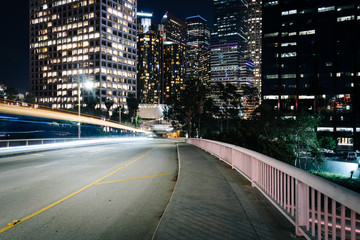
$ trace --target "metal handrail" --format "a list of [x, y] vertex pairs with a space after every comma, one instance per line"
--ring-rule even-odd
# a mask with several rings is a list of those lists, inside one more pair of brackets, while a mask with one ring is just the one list
[[233, 145], [215, 141], [202, 139], [187, 139], [187, 142], [196, 146], [218, 157], [231, 166], [250, 181], [253, 187], [257, 188], [295, 227], [297, 235], [306, 237], [308, 239], [334, 239], [338, 238], [355, 240], [360, 238], [360, 194], [354, 192], [331, 182], [290, 165], [254, 151]]

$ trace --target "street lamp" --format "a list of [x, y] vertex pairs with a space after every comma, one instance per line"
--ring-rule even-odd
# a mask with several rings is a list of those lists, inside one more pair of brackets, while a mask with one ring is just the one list
[[[78, 116], [79, 120], [78, 125], [78, 137], [80, 140], [81, 136], [81, 124], [80, 120], [81, 112], [81, 107], [80, 103], [81, 104], [80, 100], [81, 96], [81, 92], [80, 87], [81, 83], [82, 82], [78, 81]], [[92, 89], [94, 87], [94, 83], [90, 81], [86, 81], [85, 83], [84, 81], [84, 85], [86, 89]]]

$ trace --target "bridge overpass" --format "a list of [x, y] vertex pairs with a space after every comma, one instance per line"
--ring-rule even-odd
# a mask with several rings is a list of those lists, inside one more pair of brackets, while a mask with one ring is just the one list
[[206, 140], [192, 139], [185, 142], [161, 139], [143, 139], [130, 138], [98, 143], [61, 145], [61, 149], [35, 149], [33, 145], [18, 149], [19, 154], [13, 151], [0, 157], [0, 239], [303, 239], [336, 239], [360, 239], [359, 210], [360, 199], [359, 195], [260, 154], [230, 145]]
[[123, 124], [120, 124], [116, 122], [103, 119], [99, 117], [78, 113], [67, 111], [65, 110], [53, 109], [43, 106], [36, 104], [29, 104], [27, 103], [3, 100], [0, 99], [0, 113], [23, 116], [27, 116], [40, 118], [44, 118], [69, 121], [80, 123], [84, 123], [106, 127], [109, 127], [117, 129], [121, 129], [137, 133], [150, 133], [144, 130]]

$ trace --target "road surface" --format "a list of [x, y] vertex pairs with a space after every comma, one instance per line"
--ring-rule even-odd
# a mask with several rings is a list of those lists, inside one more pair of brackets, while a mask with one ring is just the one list
[[46, 240], [53, 239], [150, 239], [169, 200], [174, 187], [178, 169], [177, 162], [176, 143], [165, 140], [153, 140], [149, 139], [133, 142], [124, 142], [95, 146], [81, 147], [2, 158], [0, 158], [0, 239], [4, 240], [27, 239]]

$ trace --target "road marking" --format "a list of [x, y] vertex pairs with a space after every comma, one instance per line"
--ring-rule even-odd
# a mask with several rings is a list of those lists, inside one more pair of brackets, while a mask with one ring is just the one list
[[52, 163], [41, 165], [35, 167], [35, 168], [39, 168], [51, 165], [58, 163], [59, 162], [52, 162]]
[[[93, 186], [107, 178], [119, 171], [132, 164], [144, 157], [153, 151], [159, 147], [157, 147], [145, 153], [136, 159], [125, 165], [117, 169], [112, 172], [88, 185], [73, 193], [49, 205], [25, 217], [19, 220], [16, 220], [12, 222], [7, 226], [1, 229], [0, 230], [0, 234], [30, 219], [38, 215], [68, 199], [89, 188]], [[12, 223], [16, 222], [16, 224]]]
[[124, 179], [114, 180], [110, 181], [102, 182], [97, 183], [96, 185], [108, 184], [121, 182], [128, 181], [136, 180], [140, 179], [144, 179], [158, 177], [162, 176], [171, 175], [168, 173], [163, 173], [165, 174], [161, 174], [146, 176], [139, 177]]

